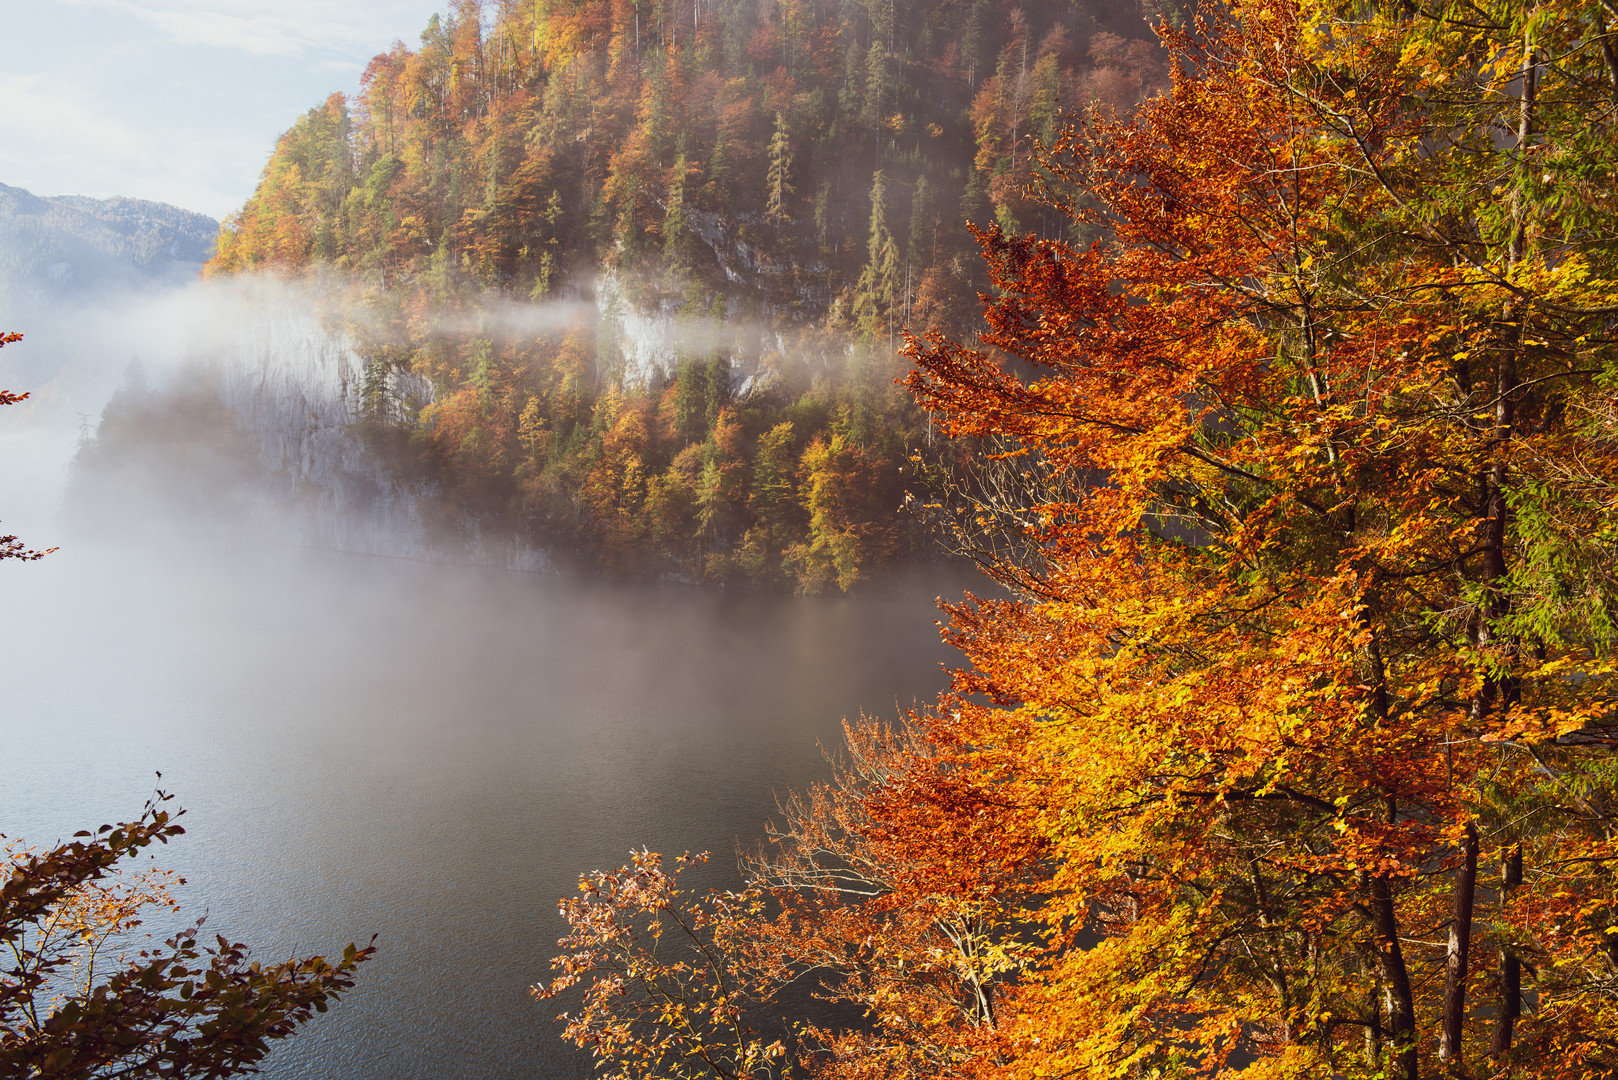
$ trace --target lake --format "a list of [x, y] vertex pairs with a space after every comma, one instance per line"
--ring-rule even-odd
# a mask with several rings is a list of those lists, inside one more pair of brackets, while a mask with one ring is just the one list
[[757, 840], [777, 798], [826, 774], [821, 745], [836, 746], [843, 716], [887, 716], [940, 690], [950, 653], [938, 642], [931, 589], [827, 599], [571, 582], [559, 578], [246, 544], [213, 551], [184, 540], [124, 546], [116, 535], [68, 542], [25, 528], [0, 506], [6, 530], [65, 547], [41, 563], [0, 563], [0, 739], [4, 762], [0, 831], [40, 844], [135, 815], [156, 783], [176, 794], [188, 833], [158, 856], [186, 876], [183, 914], [153, 919], [164, 935], [206, 911], [207, 929], [250, 944], [262, 960], [326, 951], [378, 934], [379, 952], [348, 999], [271, 1055], [265, 1076], [337, 1080], [585, 1076], [589, 1060], [558, 1039], [557, 1002], [533, 1002], [526, 987], [547, 977], [562, 925], [555, 906], [583, 871], [620, 866], [631, 849], [714, 851], [709, 880], [733, 883], [736, 847]]

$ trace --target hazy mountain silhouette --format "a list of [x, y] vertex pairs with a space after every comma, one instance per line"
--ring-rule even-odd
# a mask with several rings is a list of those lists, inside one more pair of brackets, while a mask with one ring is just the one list
[[0, 287], [7, 307], [13, 309], [32, 302], [86, 299], [97, 294], [181, 283], [195, 277], [202, 263], [212, 254], [219, 226], [215, 219], [167, 204], [123, 197], [99, 199], [82, 196], [39, 197], [24, 189], [0, 184]]

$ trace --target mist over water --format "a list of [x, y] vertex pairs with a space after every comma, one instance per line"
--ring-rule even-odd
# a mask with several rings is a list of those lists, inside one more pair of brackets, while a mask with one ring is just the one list
[[735, 845], [756, 839], [778, 796], [824, 773], [819, 744], [836, 745], [840, 718], [864, 710], [886, 715], [939, 687], [942, 654], [923, 599], [808, 600], [669, 587], [605, 587], [498, 571], [282, 549], [224, 553], [72, 544], [39, 564], [2, 567], [0, 640], [8, 692], [0, 729], [8, 763], [0, 810], [6, 833], [43, 843], [136, 814], [158, 771], [187, 811], [188, 835], [159, 855], [189, 879], [181, 897], [189, 915], [209, 911], [209, 929], [252, 943], [261, 958], [340, 947], [378, 932], [381, 950], [353, 997], [273, 1056], [270, 1077], [575, 1076], [584, 1062], [557, 1041], [556, 1003], [532, 1004], [524, 988], [545, 977], [562, 928], [554, 907], [582, 871], [619, 865], [641, 843], [666, 852], [714, 850], [714, 880], [731, 878]]
[[[347, 551], [530, 569], [549, 568], [554, 557], [522, 522], [455, 504], [412, 440], [411, 419], [436, 397], [433, 383], [397, 357], [411, 345], [363, 282], [317, 274], [294, 280], [253, 274], [15, 306], [0, 296], [0, 329], [20, 329], [26, 336], [0, 353], [0, 388], [30, 393], [30, 400], [0, 411], [0, 439], [26, 428], [32, 454], [49, 442], [54, 460], [75, 437], [91, 445], [76, 478], [94, 497], [73, 499], [75, 513], [112, 508], [111, 517], [141, 531], [181, 509], [191, 529], [228, 530], [278, 542]], [[604, 346], [592, 377], [642, 389], [662, 385], [686, 362], [726, 362], [730, 393], [741, 403], [752, 393], [843, 377], [851, 343], [835, 331], [772, 328], [747, 318], [694, 313], [664, 305], [638, 309], [615, 274], [597, 279], [593, 297], [522, 301], [489, 292], [463, 304], [414, 312], [407, 321], [457, 339], [560, 340], [581, 335]], [[561, 499], [546, 514], [572, 513]]]
[[[272, 527], [273, 501], [230, 521], [184, 517], [127, 473], [98, 491], [99, 509], [70, 530], [57, 513], [77, 434], [62, 423], [0, 429], [0, 525], [37, 546], [62, 545], [38, 564], [0, 563], [0, 745], [6, 749], [0, 830], [40, 845], [135, 815], [157, 780], [186, 808], [187, 835], [157, 855], [186, 876], [182, 917], [156, 917], [149, 928], [166, 934], [206, 911], [208, 930], [250, 943], [262, 960], [326, 951], [378, 934], [379, 951], [350, 998], [273, 1053], [264, 1074], [273, 1078], [577, 1077], [589, 1062], [558, 1039], [557, 1002], [533, 1003], [525, 989], [546, 978], [562, 927], [555, 905], [584, 871], [621, 865], [632, 847], [715, 852], [707, 880], [732, 882], [735, 847], [758, 839], [777, 798], [826, 774], [821, 747], [838, 745], [841, 719], [864, 710], [886, 717], [943, 686], [932, 596], [946, 587], [894, 589], [877, 596], [817, 600], [664, 586], [617, 586], [488, 568], [322, 551]], [[154, 382], [178, 370], [191, 338], [170, 324], [173, 348], [146, 350], [143, 365]], [[86, 350], [121, 373], [128, 359]]]

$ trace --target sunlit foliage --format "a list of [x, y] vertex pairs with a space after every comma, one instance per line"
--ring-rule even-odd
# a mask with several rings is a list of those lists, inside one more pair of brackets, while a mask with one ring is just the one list
[[[802, 1044], [804, 1069], [821, 1076], [1605, 1077], [1618, 1073], [1618, 725], [1613, 718], [1612, 620], [1618, 450], [1610, 398], [1618, 372], [1618, 258], [1612, 225], [1618, 178], [1618, 41], [1608, 7], [1576, 0], [1442, 6], [1251, 0], [1171, 32], [1174, 86], [1129, 117], [1092, 111], [1037, 156], [1025, 197], [1083, 225], [1089, 245], [995, 225], [980, 234], [994, 290], [981, 340], [914, 339], [911, 388], [951, 437], [986, 440], [1001, 456], [980, 485], [948, 489], [939, 510], [1009, 595], [951, 606], [950, 636], [969, 661], [933, 712], [913, 718], [876, 774], [788, 807], [779, 873], [754, 873], [780, 911], [752, 931], [759, 940], [809, 944], [859, 919], [862, 971], [932, 972], [881, 919], [894, 897], [904, 918], [940, 934], [975, 903], [1011, 902], [985, 921], [984, 967], [937, 947], [955, 981], [992, 974], [988, 1006], [932, 1010], [911, 1028], [912, 988], [866, 997], [857, 978], [829, 990], [864, 1007], [864, 1023]], [[942, 893], [858, 888], [869, 877], [942, 886]], [[873, 736], [854, 731], [850, 748], [862, 761]], [[805, 844], [801, 822], [834, 821]], [[1010, 894], [994, 870], [1026, 873]]]
[[134, 872], [129, 864], [154, 843], [164, 844], [184, 831], [164, 805], [171, 797], [159, 791], [137, 821], [81, 832], [68, 842], [47, 850], [8, 844], [0, 868], [0, 1071], [7, 1077], [68, 1078], [227, 1077], [255, 1071], [275, 1041], [285, 1038], [352, 988], [356, 968], [375, 951], [350, 944], [335, 965], [317, 956], [264, 965], [249, 958], [246, 947], [219, 937], [207, 945], [197, 923], [158, 943], [137, 932], [150, 911], [178, 911], [170, 890], [180, 879], [155, 868]]

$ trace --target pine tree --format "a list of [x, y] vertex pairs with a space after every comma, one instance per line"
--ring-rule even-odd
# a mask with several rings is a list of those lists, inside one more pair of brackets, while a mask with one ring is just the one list
[[672, 271], [678, 272], [688, 268], [685, 250], [688, 233], [688, 224], [684, 208], [684, 181], [687, 171], [686, 157], [683, 152], [677, 155], [672, 171], [674, 179], [669, 188], [664, 218], [661, 226], [665, 260]]
[[879, 169], [874, 176], [871, 197], [872, 208], [868, 244], [868, 259], [856, 285], [853, 315], [861, 331], [872, 336], [889, 332], [900, 272], [900, 262], [898, 246], [886, 222], [885, 174]]
[[792, 191], [788, 178], [793, 159], [784, 113], [777, 111], [774, 131], [768, 146], [768, 157], [766, 219], [779, 228], [790, 223], [790, 216], [787, 212], [786, 201]]

